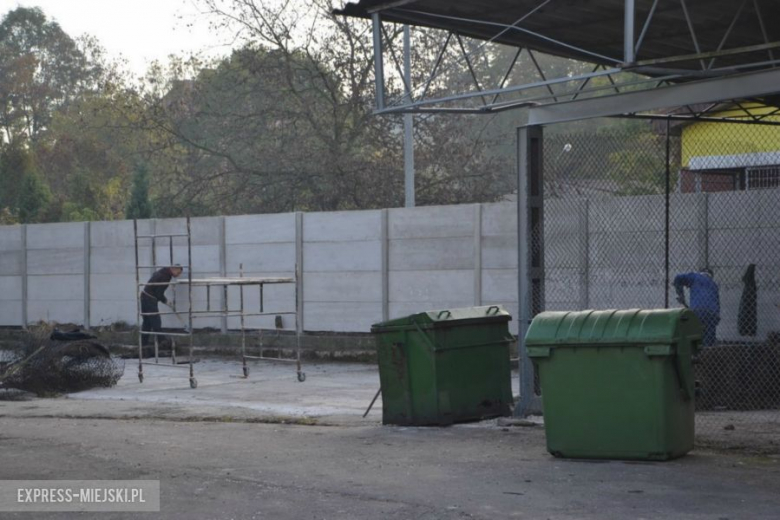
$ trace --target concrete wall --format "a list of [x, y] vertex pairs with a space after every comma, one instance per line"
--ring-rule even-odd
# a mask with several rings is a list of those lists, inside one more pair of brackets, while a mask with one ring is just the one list
[[24, 234], [25, 228], [21, 226], [0, 226], [0, 325], [4, 326], [21, 324], [24, 320], [23, 311], [23, 288], [25, 267], [26, 261], [24, 256], [25, 252], [24, 242], [25, 238]]
[[387, 213], [383, 211], [356, 211], [354, 212], [314, 213], [302, 215], [302, 234], [304, 325], [307, 330], [332, 331], [367, 331], [372, 324], [383, 320], [383, 223]]
[[[372, 323], [424, 310], [501, 303], [517, 316], [517, 260], [516, 209], [514, 203], [501, 203], [366, 211], [197, 218], [192, 220], [193, 276], [293, 276], [298, 269], [303, 329], [310, 331], [366, 332]], [[44, 320], [101, 326], [120, 321], [135, 324], [137, 311], [133, 229], [131, 221], [0, 226], [0, 325], [19, 325]], [[545, 211], [545, 305], [547, 309], [659, 307], [664, 305], [664, 197], [646, 196], [572, 200], [547, 200]], [[780, 328], [780, 314], [773, 305], [780, 302], [780, 274], [777, 260], [780, 250], [780, 190], [715, 194], [676, 194], [672, 196], [671, 268], [673, 273], [708, 265], [714, 268], [722, 290], [723, 320], [718, 335], [734, 340], [742, 274], [749, 263], [757, 263], [759, 290], [759, 336]], [[266, 286], [264, 294], [265, 312], [289, 312], [295, 309], [296, 294], [293, 285]], [[158, 241], [154, 256], [148, 239], [138, 248], [141, 265], [170, 263], [170, 243]], [[185, 219], [139, 221], [139, 234], [186, 232]], [[221, 306], [223, 291], [195, 288], [191, 297], [195, 310]], [[197, 327], [239, 328], [239, 317], [198, 319]], [[249, 310], [259, 310], [259, 289], [244, 290], [244, 307]], [[173, 240], [173, 262], [186, 263], [186, 239]], [[274, 328], [273, 316], [246, 318], [248, 328]], [[190, 296], [183, 285], [174, 292], [177, 308], [186, 310]], [[226, 298], [231, 308], [239, 307], [240, 290], [231, 287]], [[292, 316], [283, 316], [283, 328], [294, 331], [296, 324]], [[142, 283], [151, 274], [151, 267], [142, 270]], [[174, 327], [179, 322], [169, 315], [164, 322]]]

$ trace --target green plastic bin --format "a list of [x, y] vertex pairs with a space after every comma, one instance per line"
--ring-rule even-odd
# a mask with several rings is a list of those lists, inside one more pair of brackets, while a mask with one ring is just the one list
[[383, 423], [399, 425], [443, 425], [511, 414], [512, 406], [510, 359], [510, 343], [514, 341], [507, 328], [511, 317], [500, 305], [424, 312], [373, 325], [372, 330], [376, 337], [383, 406]]
[[682, 456], [694, 447], [694, 398], [695, 386], [691, 359], [699, 349], [702, 333], [700, 322], [692, 312], [686, 309], [664, 310], [624, 310], [540, 313], [533, 321], [526, 335], [527, 352], [537, 368], [540, 381], [548, 451], [555, 456], [572, 458], [666, 460]]

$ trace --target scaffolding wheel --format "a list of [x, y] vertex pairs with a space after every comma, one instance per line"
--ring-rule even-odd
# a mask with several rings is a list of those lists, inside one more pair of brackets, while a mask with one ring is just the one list
[[306, 374], [303, 372], [298, 372], [297, 374], [297, 378], [298, 382], [304, 382], [306, 379]]
[[192, 389], [196, 389], [198, 385], [197, 380], [193, 377], [192, 376], [189, 380], [190, 386]]
[[244, 378], [248, 378], [250, 372], [248, 367], [244, 366], [243, 369], [243, 374]]

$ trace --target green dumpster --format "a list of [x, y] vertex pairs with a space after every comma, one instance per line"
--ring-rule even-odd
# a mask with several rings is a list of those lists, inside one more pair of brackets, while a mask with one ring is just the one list
[[698, 350], [702, 335], [700, 322], [689, 309], [670, 309], [666, 310], [624, 310], [568, 312], [544, 312], [535, 317], [526, 335], [527, 352], [537, 368], [540, 381], [548, 451], [555, 456], [577, 458], [665, 460], [682, 456], [694, 447], [694, 379], [692, 369], [692, 357]]
[[372, 332], [376, 335], [383, 407], [383, 423], [401, 425], [443, 425], [511, 414], [512, 404], [509, 344], [514, 341], [507, 328], [511, 317], [500, 305], [424, 312], [373, 325]]

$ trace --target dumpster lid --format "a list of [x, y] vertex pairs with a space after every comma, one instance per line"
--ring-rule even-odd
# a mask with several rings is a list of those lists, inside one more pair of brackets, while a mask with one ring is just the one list
[[379, 323], [372, 325], [372, 330], [377, 329], [393, 327], [399, 327], [419, 325], [436, 325], [467, 320], [471, 322], [478, 321], [511, 321], [511, 316], [501, 305], [490, 305], [492, 306], [471, 307], [428, 311], [414, 314]]
[[607, 344], [630, 344], [645, 345], [653, 343], [672, 343], [681, 338], [698, 339], [701, 334], [700, 324], [694, 313], [688, 309], [678, 309], [628, 310], [613, 310], [566, 312], [543, 312], [535, 317], [526, 335], [526, 346], [597, 346]]

